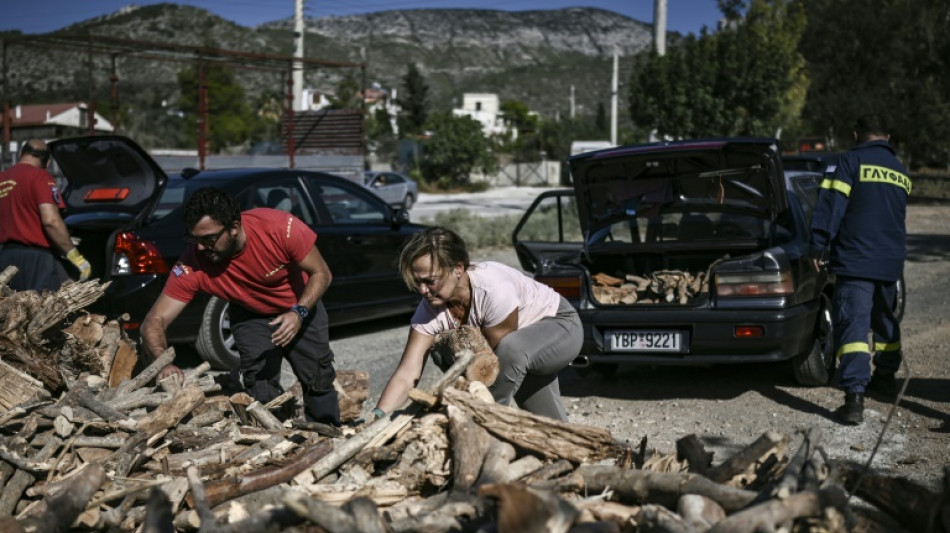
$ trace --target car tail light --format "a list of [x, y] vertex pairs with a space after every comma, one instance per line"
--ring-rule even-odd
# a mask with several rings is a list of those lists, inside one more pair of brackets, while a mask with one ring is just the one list
[[559, 294], [568, 299], [579, 299], [581, 296], [581, 278], [578, 276], [564, 276], [542, 275], [534, 278], [539, 282], [549, 286]]
[[142, 239], [133, 233], [128, 232], [117, 235], [114, 248], [114, 257], [112, 275], [146, 274], [150, 273], [163, 274], [170, 272], [168, 266], [154, 242]]
[[764, 272], [716, 274], [715, 279], [717, 297], [745, 297], [786, 295], [794, 293], [794, 283], [790, 271], [779, 271], [777, 272]]
[[734, 332], [736, 338], [755, 338], [764, 336], [765, 330], [763, 326], [759, 325], [748, 325], [746, 326], [736, 326]]

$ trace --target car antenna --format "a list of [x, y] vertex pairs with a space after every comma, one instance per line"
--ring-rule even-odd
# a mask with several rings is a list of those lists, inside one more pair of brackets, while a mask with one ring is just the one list
[[188, 167], [181, 170], [181, 175], [183, 179], [189, 179], [195, 176], [201, 172], [201, 170], [189, 167]]

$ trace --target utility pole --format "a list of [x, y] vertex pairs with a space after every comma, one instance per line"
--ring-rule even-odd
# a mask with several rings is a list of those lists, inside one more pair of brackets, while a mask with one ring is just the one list
[[[304, 31], [303, 8], [304, 0], [295, 0], [294, 27], [294, 46], [293, 57], [302, 59], [304, 56]], [[295, 62], [293, 68], [293, 106], [294, 110], [299, 111], [304, 109], [302, 94], [304, 75], [302, 62]]]
[[570, 118], [572, 121], [575, 117], [575, 86], [571, 84], [570, 89]]
[[610, 141], [612, 145], [617, 146], [618, 108], [618, 88], [619, 66], [619, 52], [616, 46], [614, 47], [613, 62], [613, 71], [611, 91], [611, 136]]
[[654, 42], [656, 51], [659, 56], [664, 56], [666, 49], [666, 42], [667, 12], [667, 0], [654, 0]]

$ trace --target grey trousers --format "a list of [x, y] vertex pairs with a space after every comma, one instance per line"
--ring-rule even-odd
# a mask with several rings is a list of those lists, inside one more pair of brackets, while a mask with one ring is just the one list
[[562, 298], [556, 316], [547, 317], [534, 324], [514, 331], [502, 338], [495, 349], [500, 365], [499, 376], [490, 389], [496, 401], [504, 405], [509, 405], [513, 399], [519, 407], [535, 414], [566, 421], [568, 416], [561, 401], [557, 373], [568, 366], [579, 354], [583, 340], [583, 328], [578, 314], [570, 304]]

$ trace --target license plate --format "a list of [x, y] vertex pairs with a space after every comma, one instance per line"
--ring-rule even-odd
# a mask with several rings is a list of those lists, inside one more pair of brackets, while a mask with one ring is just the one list
[[616, 352], [662, 352], [679, 353], [685, 351], [685, 336], [682, 331], [644, 330], [608, 330], [605, 334], [605, 342], [607, 351]]

